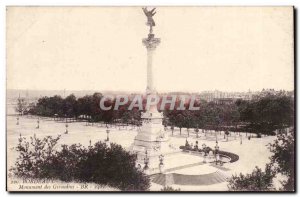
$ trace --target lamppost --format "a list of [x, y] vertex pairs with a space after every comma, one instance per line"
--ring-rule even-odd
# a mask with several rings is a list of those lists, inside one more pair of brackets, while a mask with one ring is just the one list
[[163, 165], [164, 155], [161, 154], [159, 157], [160, 164]]
[[199, 132], [198, 123], [197, 126], [195, 130], [196, 134], [196, 138], [200, 137], [199, 136]]
[[203, 163], [206, 163], [206, 155], [207, 157], [206, 150], [206, 144], [202, 144], [202, 149], [204, 153], [203, 155], [204, 159], [203, 157]]
[[18, 120], [17, 121], [16, 125], [19, 125], [19, 116], [18, 115], [16, 119]]
[[39, 122], [40, 124], [39, 117], [37, 121], [37, 125], [36, 129], [39, 129]]
[[215, 162], [216, 160], [216, 166], [219, 160], [219, 148], [218, 143], [216, 140], [215, 153], [215, 160], [216, 158]]
[[107, 139], [106, 138], [107, 143], [109, 141], [109, 137], [110, 129], [109, 131], [108, 127], [106, 127]]
[[109, 141], [109, 137], [110, 129], [109, 131], [108, 126], [106, 126], [106, 129], [107, 137], [105, 141], [107, 147], [110, 148], [111, 146]]
[[160, 173], [162, 173], [164, 169], [164, 162], [163, 164], [164, 159], [164, 155], [161, 154], [159, 157], [159, 163], [160, 161], [159, 165]]
[[147, 150], [145, 152], [144, 165], [145, 163], [144, 170], [146, 170], [150, 167], [148, 167], [149, 161]]
[[67, 118], [65, 114], [66, 123], [65, 126], [66, 127], [65, 134], [68, 134], [68, 127]]
[[240, 144], [242, 144], [242, 135], [240, 133]]

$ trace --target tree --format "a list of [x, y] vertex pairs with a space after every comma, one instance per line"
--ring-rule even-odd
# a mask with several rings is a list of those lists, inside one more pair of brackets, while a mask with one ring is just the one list
[[277, 138], [273, 144], [271, 144], [271, 151], [273, 154], [270, 159], [270, 163], [266, 165], [264, 173], [260, 168], [256, 167], [254, 171], [250, 174], [242, 175], [244, 174], [236, 175], [232, 176], [229, 182], [228, 186], [229, 190], [236, 191], [266, 191], [275, 190], [273, 183], [273, 179], [275, 175], [280, 174], [284, 175], [287, 179], [281, 182], [282, 186], [281, 190], [288, 191], [294, 191], [295, 189], [295, 154], [294, 150], [295, 146], [294, 141], [294, 129], [288, 134], [278, 134]]
[[271, 162], [275, 167], [276, 174], [277, 173], [279, 173], [287, 177], [287, 180], [283, 181], [282, 184], [283, 188], [282, 189], [286, 191], [294, 191], [295, 187], [295, 156], [295, 149], [294, 130], [292, 130], [292, 132], [287, 135], [283, 134], [279, 134], [276, 139], [274, 143], [274, 144], [271, 145], [271, 151], [273, 154], [271, 157]]
[[92, 118], [93, 121], [98, 121], [102, 119], [103, 117], [103, 112], [100, 108], [100, 101], [102, 97], [102, 94], [97, 92], [95, 93], [91, 96], [90, 97], [89, 109], [91, 114], [90, 114]]
[[86, 148], [80, 144], [62, 145], [62, 149], [56, 150], [55, 147], [58, 143], [60, 136], [53, 138], [49, 135], [43, 139], [39, 139], [35, 136], [31, 138], [29, 143], [24, 137], [20, 136], [18, 145], [16, 149], [19, 154], [14, 167], [10, 169], [14, 175], [21, 178], [42, 179], [56, 179], [68, 182], [75, 181], [89, 183], [94, 183], [103, 185], [107, 185], [127, 191], [129, 190], [140, 191], [148, 190], [150, 186], [150, 180], [148, 176], [135, 167], [137, 157], [124, 149], [119, 145], [111, 143], [109, 148], [106, 143], [98, 142]]
[[185, 126], [187, 130], [187, 134], [189, 138], [190, 130], [189, 130], [193, 125], [194, 121], [192, 120], [195, 118], [193, 113], [192, 112], [188, 110], [184, 110], [183, 113], [183, 118], [182, 122], [183, 120], [182, 125], [184, 128]]
[[243, 174], [235, 175], [234, 175], [229, 179], [228, 184], [228, 189], [231, 191], [270, 191], [275, 190], [274, 186], [273, 185], [273, 179], [275, 176], [275, 174], [273, 170], [271, 165], [267, 164], [264, 172], [261, 168], [256, 167], [252, 173], [244, 175]]
[[77, 101], [76, 97], [72, 94], [68, 96], [64, 99], [63, 106], [64, 114], [68, 115], [66, 116], [68, 117], [72, 117], [76, 116], [77, 118], [78, 114]]
[[64, 114], [63, 104], [64, 100], [59, 96], [56, 95], [52, 97], [44, 97], [40, 98], [35, 106], [31, 106], [34, 108], [30, 108], [29, 112], [33, 113], [34, 115], [38, 115], [51, 117], [55, 115], [56, 114], [61, 117], [63, 117], [65, 113]]
[[86, 95], [86, 96], [79, 98], [78, 99], [77, 106], [78, 104], [77, 108], [78, 110], [78, 114], [83, 115], [93, 116], [92, 115], [93, 113], [92, 108], [93, 104], [93, 100], [92, 96], [90, 96]]
[[172, 135], [173, 137], [174, 130], [174, 126], [173, 125], [171, 127]]
[[102, 120], [107, 124], [111, 123], [115, 118], [115, 114], [113, 108], [115, 101], [116, 100], [108, 100], [103, 104], [106, 106], [112, 106], [110, 110], [104, 111], [103, 110]]
[[176, 121], [178, 126], [180, 130], [180, 136], [181, 134], [181, 130], [184, 124], [184, 117], [181, 113], [176, 116]]
[[294, 102], [292, 98], [287, 96], [277, 95], [269, 95], [256, 100], [245, 103], [240, 102], [236, 103], [239, 104], [238, 109], [240, 112], [240, 120], [249, 123], [245, 129], [251, 131], [256, 131], [258, 135], [260, 133], [270, 135], [274, 135], [273, 130], [280, 129], [294, 125]]
[[24, 113], [27, 109], [28, 105], [24, 98], [20, 98], [20, 96], [17, 100], [17, 104], [15, 108], [15, 110], [18, 114], [19, 112], [19, 115], [23, 115]]

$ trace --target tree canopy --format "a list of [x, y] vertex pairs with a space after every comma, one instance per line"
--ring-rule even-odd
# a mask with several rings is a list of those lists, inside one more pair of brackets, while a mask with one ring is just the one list
[[[189, 110], [190, 100], [185, 103], [185, 110], [179, 110], [176, 108], [180, 106], [181, 99], [177, 99], [175, 103], [175, 109], [171, 111], [168, 104], [162, 111], [164, 115], [164, 124], [170, 126], [182, 128], [194, 128], [216, 130], [225, 130], [250, 132], [260, 134], [274, 135], [274, 131], [289, 127], [294, 125], [294, 101], [292, 97], [281, 95], [268, 95], [254, 100], [240, 100], [230, 103], [206, 102], [205, 100], [195, 101], [194, 106], [200, 106], [199, 110]], [[43, 97], [39, 99], [36, 105], [30, 107], [29, 113], [44, 116], [52, 117], [56, 115], [60, 117], [73, 117], [77, 118], [81, 115], [86, 115], [90, 117], [90, 121], [96, 122], [103, 121], [107, 123], [118, 122], [141, 125], [141, 111], [138, 107], [134, 107], [133, 110], [128, 110], [129, 103], [122, 106], [117, 110], [113, 110], [117, 99], [106, 100], [104, 105], [113, 107], [109, 110], [102, 110], [99, 106], [100, 101], [103, 96], [101, 93], [95, 93], [92, 95], [87, 95], [83, 97], [77, 98], [73, 95], [70, 95], [65, 98], [59, 96], [47, 97]], [[145, 97], [143, 102], [145, 104]]]

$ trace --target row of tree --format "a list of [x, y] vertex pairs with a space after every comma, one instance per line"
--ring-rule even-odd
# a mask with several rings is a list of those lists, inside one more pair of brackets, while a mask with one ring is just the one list
[[[175, 110], [170, 110], [170, 104], [167, 104], [162, 112], [164, 113], [164, 124], [172, 128], [179, 127], [181, 133], [181, 128], [193, 128], [196, 132], [200, 129], [204, 129], [243, 132], [248, 132], [266, 134], [272, 134], [274, 130], [294, 126], [294, 102], [292, 97], [281, 95], [270, 95], [254, 100], [247, 101], [245, 100], [239, 100], [229, 103], [225, 103], [207, 102], [203, 100], [199, 101], [195, 101], [193, 105], [201, 108], [198, 110], [189, 110], [190, 100], [186, 101], [185, 106], [185, 110], [176, 110], [181, 103], [180, 99], [175, 100]], [[89, 117], [89, 121], [96, 122], [102, 121], [108, 123], [121, 122], [121, 123], [141, 125], [141, 111], [136, 107], [132, 110], [128, 110], [130, 102], [117, 110], [113, 110], [116, 100], [113, 99], [105, 101], [105, 106], [112, 106], [112, 110], [101, 110], [99, 105], [100, 101], [103, 96], [100, 92], [95, 94], [77, 98], [72, 94], [64, 98], [57, 96], [40, 98], [36, 104], [28, 107], [26, 113], [43, 116], [54, 117], [53, 116], [75, 118]], [[142, 104], [145, 105], [146, 101], [145, 99]], [[17, 106], [22, 106], [19, 102]]]
[[200, 129], [198, 128], [204, 129], [228, 131], [259, 133], [262, 134], [273, 134], [273, 130], [279, 130], [284, 128], [294, 126], [294, 102], [292, 97], [284, 96], [269, 95], [258, 99], [249, 101], [243, 100], [237, 100], [236, 102], [225, 104], [220, 104], [213, 102], [208, 102], [202, 101], [200, 104], [200, 110], [190, 111], [192, 110], [165, 110], [164, 113], [167, 124], [182, 128], [195, 128], [196, 133]]
[[[140, 124], [140, 112], [136, 107], [132, 111], [126, 110], [128, 105], [123, 106], [118, 110], [113, 110], [113, 109], [105, 111], [100, 109], [99, 105], [100, 101], [103, 96], [101, 93], [95, 93], [92, 95], [87, 95], [83, 97], [77, 98], [72, 94], [63, 99], [61, 96], [56, 95], [52, 97], [44, 97], [40, 98], [36, 104], [28, 108], [23, 113], [27, 114], [43, 116], [50, 117], [57, 117], [81, 119], [87, 119], [92, 122], [100, 122], [112, 123], [117, 121], [123, 123]], [[115, 100], [107, 100], [104, 105], [115, 105]], [[19, 100], [16, 111], [18, 112], [22, 111], [20, 106], [22, 106], [25, 104], [20, 104]]]

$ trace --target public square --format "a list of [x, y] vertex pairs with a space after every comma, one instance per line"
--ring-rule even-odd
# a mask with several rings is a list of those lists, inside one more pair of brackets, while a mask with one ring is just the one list
[[[166, 175], [172, 173], [182, 175], [197, 175], [202, 176], [204, 180], [198, 185], [175, 185], [177, 184], [168, 185], [174, 188], [178, 188], [182, 191], [186, 190], [191, 191], [193, 190], [198, 191], [204, 190], [221, 191], [227, 190], [227, 185], [226, 178], [234, 174], [243, 173], [250, 173], [256, 166], [263, 168], [268, 161], [271, 154], [268, 148], [268, 143], [272, 143], [275, 138], [274, 136], [268, 136], [260, 138], [253, 137], [249, 140], [245, 133], [242, 134], [242, 144], [239, 137], [229, 136], [228, 142], [222, 135], [218, 135], [220, 150], [234, 153], [239, 156], [239, 160], [232, 163], [226, 163], [222, 166], [217, 166], [212, 163], [203, 164], [203, 158], [197, 155], [182, 152], [178, 147], [185, 144], [186, 140], [194, 144], [198, 141], [200, 145], [204, 143], [210, 147], [215, 147], [215, 136], [214, 132], [208, 133], [206, 138], [202, 132], [200, 132], [197, 140], [196, 134], [190, 128], [190, 137], [187, 138], [187, 133], [186, 128], [182, 128], [182, 136], [179, 135], [179, 128], [175, 128], [174, 134], [172, 137], [170, 128], [167, 129], [170, 136], [170, 143], [178, 149], [174, 154], [168, 156], [165, 160], [165, 167]], [[61, 139], [59, 140], [59, 144], [66, 144], [70, 145], [76, 143], [80, 143], [85, 146], [89, 146], [90, 142], [93, 144], [98, 141], [105, 141], [107, 138], [107, 129], [105, 124], [96, 123], [92, 125], [88, 125], [84, 122], [78, 122], [68, 123], [68, 134], [64, 134], [66, 129], [65, 122], [58, 122], [48, 118], [39, 118], [39, 129], [37, 129], [37, 117], [33, 116], [20, 116], [19, 121], [19, 125], [17, 125], [17, 116], [7, 116], [7, 148], [9, 153], [8, 158], [8, 167], [12, 166], [17, 156], [17, 152], [13, 149], [17, 145], [20, 134], [28, 140], [35, 134], [37, 138], [42, 138], [46, 136], [54, 136], [61, 135]], [[110, 142], [116, 143], [127, 149], [131, 146], [137, 133], [138, 128], [109, 126], [109, 138]], [[158, 191], [164, 186], [152, 181], [150, 190]], [[220, 180], [213, 180], [218, 178], [218, 174], [223, 174]], [[61, 147], [57, 144], [56, 148]]]
[[[7, 29], [8, 52], [6, 116], [8, 185], [8, 191], [115, 191], [281, 191], [293, 191], [295, 182], [294, 149], [294, 126], [295, 106], [294, 101], [293, 32], [294, 7], [268, 7], [189, 7], [161, 7], [85, 8], [77, 7], [48, 9], [12, 7], [6, 10], [10, 24]], [[52, 188], [37, 184], [50, 180], [62, 187]], [[19, 183], [27, 180], [38, 185], [26, 187]], [[30, 26], [19, 25], [24, 19]], [[18, 32], [24, 32], [20, 41]], [[18, 18], [24, 15], [25, 19]]]

